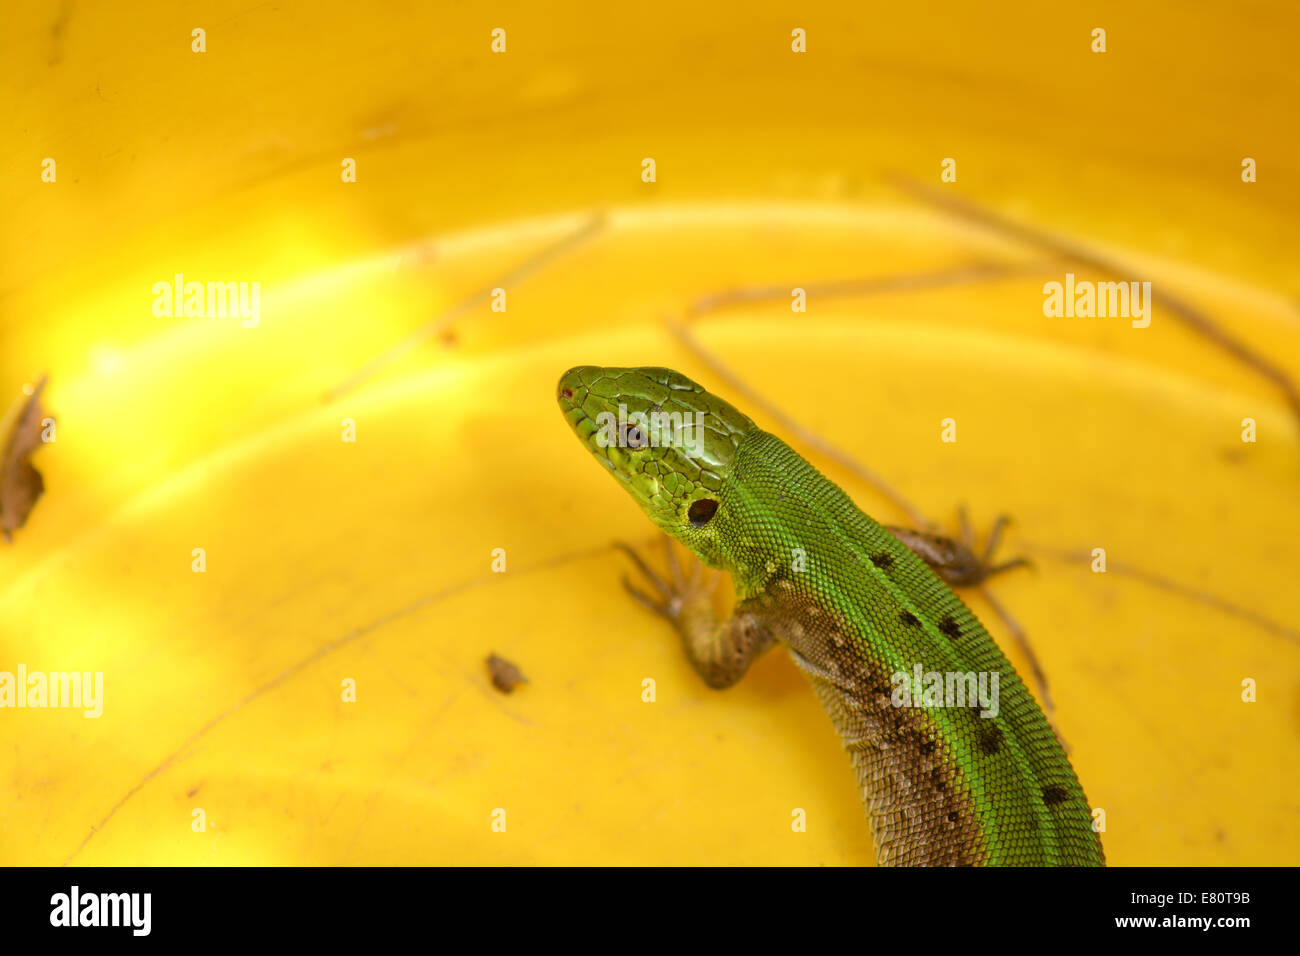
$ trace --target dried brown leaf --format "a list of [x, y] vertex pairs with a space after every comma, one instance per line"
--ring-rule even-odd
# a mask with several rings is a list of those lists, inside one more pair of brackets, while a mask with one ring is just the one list
[[527, 679], [513, 662], [492, 654], [485, 660], [493, 685], [503, 693], [510, 694], [520, 683], [528, 683]]

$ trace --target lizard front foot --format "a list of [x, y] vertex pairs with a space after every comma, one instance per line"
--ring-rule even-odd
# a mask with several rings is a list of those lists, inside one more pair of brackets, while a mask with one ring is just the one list
[[638, 589], [625, 576], [623, 585], [633, 597], [659, 615], [669, 620], [682, 639], [687, 659], [709, 687], [720, 689], [731, 686], [744, 674], [752, 661], [773, 645], [775, 637], [755, 608], [742, 601], [730, 618], [719, 620], [711, 598], [721, 576], [717, 571], [706, 575], [702, 563], [693, 558], [689, 579], [684, 572], [669, 537], [664, 535], [663, 541], [669, 572], [668, 579], [653, 571], [632, 547], [617, 541], [616, 546], [626, 554], [658, 594], [658, 599]]
[[1032, 565], [1027, 558], [1019, 557], [997, 564], [993, 561], [1004, 529], [1010, 522], [1009, 516], [1001, 515], [995, 520], [982, 553], [977, 553], [975, 537], [965, 507], [959, 507], [958, 514], [961, 531], [960, 539], [894, 526], [887, 526], [887, 530], [925, 561], [948, 585], [955, 587], [974, 587], [994, 575], [1018, 567]]

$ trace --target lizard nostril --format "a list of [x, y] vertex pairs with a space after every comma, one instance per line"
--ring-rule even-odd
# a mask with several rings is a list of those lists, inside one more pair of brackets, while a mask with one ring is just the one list
[[561, 391], [562, 396], [566, 399], [572, 399], [573, 395], [572, 389], [566, 387]]

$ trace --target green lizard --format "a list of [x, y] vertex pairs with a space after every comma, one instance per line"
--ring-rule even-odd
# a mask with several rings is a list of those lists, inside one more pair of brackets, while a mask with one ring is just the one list
[[[921, 556], [856, 507], [845, 493], [778, 438], [759, 429], [746, 415], [681, 374], [665, 368], [609, 368], [582, 366], [564, 373], [557, 387], [558, 402], [573, 431], [620, 482], [655, 524], [709, 566], [731, 572], [736, 593], [734, 614], [720, 623], [698, 573], [688, 582], [674, 565], [671, 584], [658, 578], [636, 557], [664, 600], [642, 599], [675, 624], [691, 664], [712, 688], [734, 684], [758, 656], [780, 641], [812, 681], [855, 766], [881, 865], [1104, 865], [1103, 852], [1082, 787], [1043, 713], [988, 633], [923, 558], [940, 563], [944, 552], [929, 535], [909, 539]], [[942, 674], [949, 689], [982, 674], [996, 690], [996, 702], [921, 698], [907, 707], [913, 674]], [[675, 413], [704, 427], [698, 432], [655, 427]]]

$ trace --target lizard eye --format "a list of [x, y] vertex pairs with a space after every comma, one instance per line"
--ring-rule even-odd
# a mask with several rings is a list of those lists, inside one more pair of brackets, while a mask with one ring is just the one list
[[635, 424], [626, 424], [623, 434], [623, 443], [626, 447], [635, 448], [643, 448], [649, 446], [649, 439], [644, 429]]
[[718, 501], [708, 498], [695, 500], [689, 507], [687, 516], [691, 525], [696, 528], [703, 527], [715, 514], [719, 505]]

